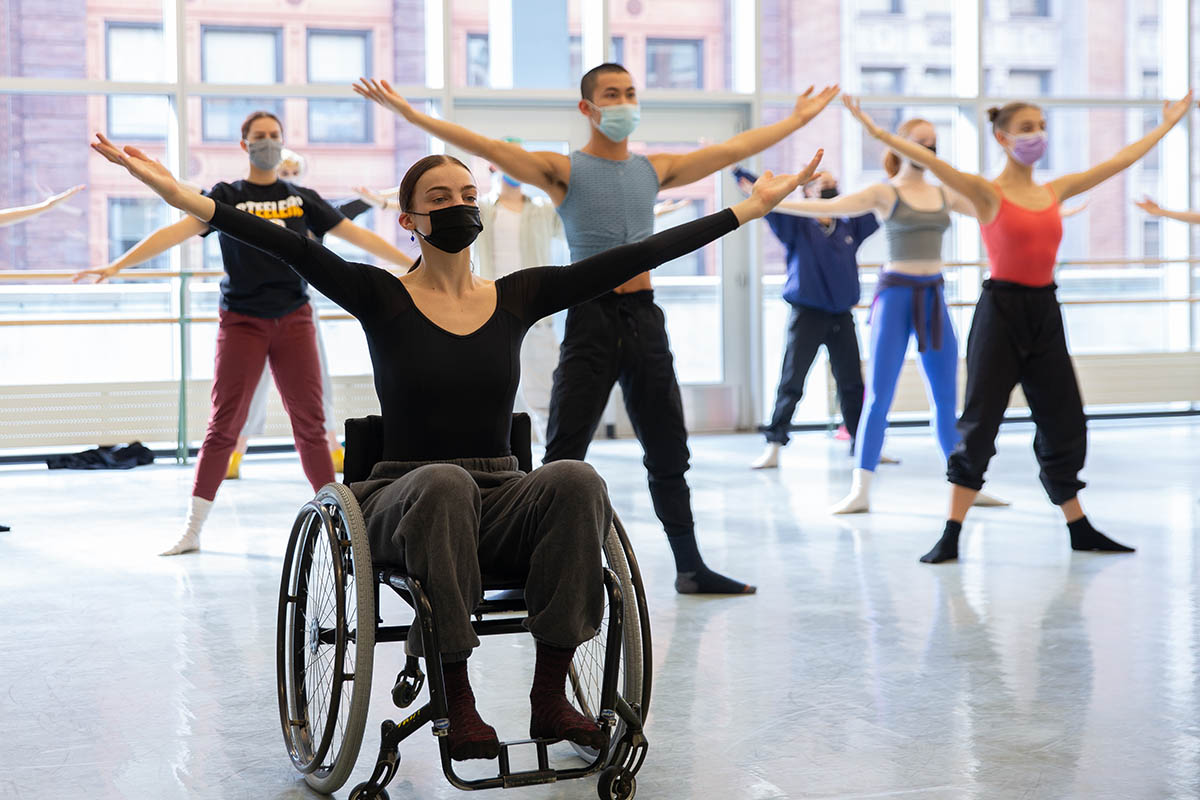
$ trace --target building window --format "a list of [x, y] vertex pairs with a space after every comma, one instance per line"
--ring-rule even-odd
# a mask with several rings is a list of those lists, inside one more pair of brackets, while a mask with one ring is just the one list
[[[270, 85], [282, 82], [282, 61], [281, 30], [277, 28], [234, 28], [203, 26], [202, 31], [202, 80], [207, 83], [250, 84]], [[245, 118], [254, 110], [266, 110], [283, 119], [283, 102], [279, 99], [266, 100], [246, 97], [204, 98], [202, 102], [202, 121], [203, 139], [207, 141], [239, 141], [241, 136], [240, 127]]]
[[488, 34], [484, 33], [468, 33], [466, 41], [467, 65], [467, 75], [466, 86], [488, 87], [490, 83], [490, 60]]
[[[583, 76], [582, 59], [582, 44], [580, 36], [572, 35], [569, 39], [569, 64], [570, 74], [579, 78]], [[624, 38], [620, 36], [612, 36], [610, 40], [610, 44], [608, 56], [608, 62], [622, 64], [624, 56]]]
[[[904, 91], [904, 69], [892, 67], [862, 67], [861, 72], [861, 90], [862, 94], [887, 95], [901, 95]], [[862, 161], [864, 170], [881, 169], [883, 153], [882, 145], [870, 136], [862, 136]], [[898, 106], [872, 107], [870, 112], [875, 121], [886, 129], [892, 131], [896, 130], [901, 120], [902, 108]]]
[[904, 4], [903, 0], [859, 0], [857, 5], [859, 12], [869, 14], [873, 13], [878, 14], [904, 14]]
[[646, 62], [647, 66], [646, 84], [647, 88], [698, 89], [703, 87], [703, 78], [702, 55], [703, 41], [692, 39], [672, 39], [652, 38], [647, 40]]
[[[121, 23], [108, 23], [106, 27], [106, 75], [109, 80], [126, 82], [163, 81], [163, 41], [162, 26], [153, 24]], [[110, 95], [107, 100], [108, 135], [114, 138], [149, 140], [163, 140], [169, 117], [169, 102], [167, 97], [159, 95]]]
[[1049, 95], [1051, 84], [1051, 70], [1025, 69], [1010, 69], [1008, 75], [1008, 84], [1005, 93], [1012, 96], [1021, 97], [1035, 97]]
[[[356, 81], [359, 77], [372, 74], [370, 33], [365, 31], [331, 31], [309, 30], [307, 60], [309, 82], [345, 85]], [[358, 99], [309, 99], [308, 104], [308, 141], [324, 143], [363, 143], [371, 141], [370, 112], [368, 104]]]
[[1143, 258], [1152, 259], [1159, 258], [1161, 253], [1160, 242], [1160, 223], [1158, 219], [1144, 219], [1142, 227], [1143, 235]]
[[952, 73], [950, 68], [934, 67], [927, 67], [924, 72], [925, 94], [934, 95], [949, 95], [953, 92]]
[[1049, 0], [1009, 0], [1009, 11], [1010, 17], [1049, 17]]
[[[1141, 97], [1146, 98], [1156, 98], [1160, 96], [1160, 74], [1158, 70], [1152, 69], [1142, 70], [1141, 89]], [[1142, 108], [1142, 129], [1144, 135], [1159, 125], [1159, 110], [1152, 108]], [[1141, 167], [1146, 170], [1159, 170], [1161, 148], [1153, 147], [1140, 161]]]
[[[167, 224], [167, 207], [157, 198], [132, 198], [108, 197], [108, 251], [110, 260], [115, 260], [152, 232]], [[147, 262], [150, 269], [170, 269], [170, 255], [164, 252]]]

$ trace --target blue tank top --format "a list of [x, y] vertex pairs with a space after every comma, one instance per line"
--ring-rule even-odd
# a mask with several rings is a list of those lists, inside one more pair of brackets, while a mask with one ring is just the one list
[[558, 208], [573, 261], [583, 259], [617, 246], [642, 240], [654, 232], [654, 204], [659, 188], [658, 175], [646, 156], [631, 154], [626, 160], [618, 161], [596, 157], [577, 150], [571, 153], [571, 172], [565, 199]]

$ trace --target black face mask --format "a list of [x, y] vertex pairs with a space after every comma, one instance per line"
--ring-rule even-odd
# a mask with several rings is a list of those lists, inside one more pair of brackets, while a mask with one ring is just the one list
[[[920, 145], [928, 149], [932, 153], [936, 155], [937, 151], [936, 143], [933, 145]], [[920, 170], [924, 170], [925, 166], [916, 162], [910, 162], [915, 169]]]
[[839, 193], [837, 187], [828, 187], [822, 188], [819, 195], [821, 199], [831, 199], [837, 197]]
[[431, 233], [427, 236], [416, 230], [417, 235], [433, 246], [447, 253], [458, 253], [470, 246], [483, 230], [478, 206], [462, 204], [439, 209], [429, 213], [409, 211], [409, 215], [423, 215], [430, 217]]

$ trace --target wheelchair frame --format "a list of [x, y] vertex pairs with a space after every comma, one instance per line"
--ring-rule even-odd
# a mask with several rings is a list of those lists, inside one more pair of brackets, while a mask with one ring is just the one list
[[[650, 697], [652, 664], [649, 623], [644, 601], [640, 572], [626, 533], [616, 518], [609, 534], [620, 545], [630, 584], [638, 595], [632, 604], [638, 615], [641, 652], [626, 656], [641, 659], [640, 697], [625, 700], [617, 686], [625, 648], [624, 625], [627, 604], [619, 576], [606, 566], [604, 574], [608, 621], [597, 721], [608, 731], [609, 745], [593, 754], [575, 745], [586, 765], [577, 768], [550, 768], [548, 746], [560, 740], [530, 739], [501, 742], [496, 776], [466, 780], [455, 771], [448, 744], [449, 722], [443, 679], [440, 642], [430, 603], [419, 581], [396, 568], [372, 565], [364, 525], [357, 503], [344, 484], [329, 484], [301, 509], [292, 531], [280, 591], [277, 667], [281, 720], [291, 759], [313, 787], [335, 792], [350, 773], [343, 765], [343, 775], [312, 779], [327, 756], [340, 720], [343, 684], [354, 681], [349, 713], [361, 717], [360, 728], [350, 731], [339, 745], [335, 767], [348, 744], [347, 757], [356, 760], [366, 722], [374, 648], [379, 642], [405, 642], [414, 631], [421, 637], [428, 678], [421, 672], [419, 658], [409, 655], [392, 691], [392, 700], [399, 709], [411, 705], [428, 682], [429, 702], [398, 723], [386, 719], [381, 726], [381, 745], [371, 777], [351, 790], [350, 800], [387, 799], [386, 787], [399, 769], [399, 744], [429, 722], [438, 741], [443, 773], [454, 787], [468, 791], [533, 785], [586, 777], [600, 771], [599, 796], [605, 800], [626, 800], [636, 793], [636, 775], [645, 760], [647, 744], [642, 728]], [[327, 716], [315, 748], [309, 718], [307, 678], [309, 667], [296, 664], [298, 636], [314, 656], [322, 645], [333, 645], [336, 665], [344, 664], [348, 644], [354, 646], [357, 657], [352, 673], [333, 668]], [[524, 632], [525, 614], [485, 620], [486, 615], [526, 612], [520, 580], [484, 580], [484, 597], [473, 613], [472, 627], [479, 636]], [[336, 626], [326, 627], [306, 609], [301, 622], [299, 602], [308, 598], [308, 580], [316, 546], [329, 543], [329, 569], [334, 588]], [[414, 611], [411, 625], [381, 625], [379, 587], [388, 586]], [[514, 415], [514, 450], [527, 471], [529, 456], [527, 419]], [[537, 769], [513, 771], [509, 748], [533, 745], [537, 750]], [[349, 631], [346, 619], [347, 577], [355, 592], [355, 629]], [[351, 423], [371, 423], [370, 419], [347, 421], [347, 480], [364, 466], [350, 462]], [[568, 679], [581, 709], [585, 707], [574, 665]], [[368, 644], [370, 656], [364, 660], [359, 640]], [[324, 504], [336, 505], [341, 513], [332, 515]], [[374, 614], [368, 629], [362, 611]]]

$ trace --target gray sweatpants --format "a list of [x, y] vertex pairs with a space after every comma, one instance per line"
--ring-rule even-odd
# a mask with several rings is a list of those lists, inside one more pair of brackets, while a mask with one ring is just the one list
[[[542, 466], [527, 474], [518, 471], [515, 457], [432, 462], [379, 462], [367, 480], [350, 486], [362, 506], [374, 562], [400, 565], [421, 582], [434, 611], [444, 661], [464, 660], [480, 642], [470, 624], [470, 615], [482, 597], [481, 574], [524, 579], [528, 619], [524, 624], [537, 641], [569, 649], [594, 637], [603, 615], [602, 541], [611, 524], [612, 512], [604, 482], [588, 463], [566, 460]], [[419, 636], [411, 636], [406, 644], [408, 654], [422, 656]]]

